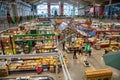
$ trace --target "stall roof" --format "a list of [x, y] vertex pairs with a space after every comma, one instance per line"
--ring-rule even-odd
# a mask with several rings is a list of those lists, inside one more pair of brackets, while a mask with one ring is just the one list
[[120, 70], [120, 52], [110, 52], [104, 55], [103, 56], [103, 57], [105, 64], [109, 66], [117, 69]]

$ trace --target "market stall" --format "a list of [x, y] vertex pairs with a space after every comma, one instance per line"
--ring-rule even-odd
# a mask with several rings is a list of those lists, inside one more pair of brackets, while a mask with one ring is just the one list
[[[61, 55], [63, 60], [64, 64], [63, 63], [62, 64], [59, 58], [61, 56], [58, 53], [55, 49], [57, 44], [56, 38], [57, 40], [56, 35], [53, 30], [54, 30], [54, 27], [49, 24], [44, 24], [34, 23], [36, 24], [27, 25], [27, 24], [22, 27], [18, 29], [12, 29], [7, 32], [11, 33], [7, 35], [9, 37], [2, 36], [2, 40], [1, 40], [3, 44], [3, 48], [7, 46], [10, 46], [11, 51], [10, 53], [6, 53], [7, 48], [5, 51], [5, 54], [4, 54], [0, 56], [0, 60], [6, 61], [5, 65], [6, 63], [8, 70], [8, 72], [11, 74], [13, 74], [17, 72], [27, 72], [31, 71], [35, 72], [39, 74], [42, 72], [47, 72], [56, 73], [56, 77], [60, 71], [61, 73], [61, 69], [64, 68], [65, 68], [67, 71], [66, 67], [64, 67], [64, 65], [65, 64], [68, 63], [67, 59]], [[64, 72], [65, 74], [67, 73], [65, 72]], [[27, 33], [26, 31], [27, 29]], [[6, 39], [7, 37], [7, 41]], [[56, 80], [58, 80], [57, 78]], [[7, 55], [8, 54], [10, 55]]]
[[[18, 72], [26, 71], [31, 70], [29, 71], [34, 71], [38, 70], [38, 66], [39, 67], [41, 68], [41, 72], [40, 73], [42, 72], [49, 71], [54, 73], [56, 69], [55, 70], [56, 62], [56, 58], [52, 57], [35, 57], [33, 58], [23, 58], [16, 60], [12, 59], [11, 62], [8, 67], [10, 72], [12, 73], [13, 72], [18, 71], [16, 72], [20, 71]], [[60, 62], [58, 62], [59, 68], [58, 66], [59, 73], [60, 71]]]
[[79, 51], [80, 46], [84, 46], [84, 39], [82, 38], [76, 38], [75, 42], [74, 43], [72, 42], [67, 42], [67, 40], [65, 46], [68, 51], [72, 51], [76, 50]]
[[[5, 63], [3, 64], [7, 65], [7, 67], [9, 74], [13, 74], [17, 73], [17, 75], [19, 71], [19, 73], [32, 72], [30, 73], [34, 72], [35, 74], [35, 72], [39, 74], [43, 72], [50, 73], [56, 73], [56, 77], [57, 79], [55, 80], [58, 80], [58, 73], [62, 71], [62, 70], [60, 69], [64, 68], [64, 70], [66, 70], [67, 67], [65, 67], [68, 62], [65, 56], [59, 55], [63, 53], [61, 53], [57, 54], [59, 53], [46, 53], [42, 54], [21, 54], [17, 55], [19, 54], [13, 55], [2, 55], [1, 54], [0, 59], [3, 60], [5, 59]], [[63, 71], [65, 74], [65, 77], [67, 77], [69, 76], [66, 76], [66, 74], [69, 75], [66, 72], [66, 71]], [[9, 77], [9, 75], [4, 75], [7, 76]], [[1, 71], [0, 74], [2, 74]]]
[[117, 49], [117, 45], [119, 50], [119, 43], [120, 45], [119, 39], [119, 35], [115, 36], [117, 35], [106, 35], [100, 39], [97, 39], [97, 43], [96, 41], [95, 46], [97, 44], [102, 48], [107, 48], [108, 46], [108, 48], [112, 47], [116, 47]]

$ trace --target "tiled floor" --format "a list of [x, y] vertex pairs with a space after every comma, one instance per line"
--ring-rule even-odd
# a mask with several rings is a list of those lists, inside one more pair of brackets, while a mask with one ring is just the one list
[[84, 57], [83, 55], [78, 55], [77, 53], [77, 58], [79, 59], [73, 59], [73, 54], [72, 53], [66, 54], [68, 53], [64, 52], [67, 56], [68, 60], [70, 63], [69, 71], [71, 76], [72, 80], [83, 80], [85, 78], [84, 73], [86, 70], [93, 70], [100, 69], [109, 68], [113, 71], [113, 75], [112, 80], [120, 80], [120, 71], [112, 68], [105, 65], [103, 60], [102, 57], [103, 53], [104, 55], [104, 51], [102, 50], [94, 50], [92, 51], [92, 55], [90, 58], [88, 55], [88, 62], [90, 63], [90, 67], [85, 67], [83, 63]]

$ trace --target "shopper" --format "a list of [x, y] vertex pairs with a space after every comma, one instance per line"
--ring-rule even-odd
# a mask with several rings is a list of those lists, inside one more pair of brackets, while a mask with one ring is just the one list
[[74, 50], [73, 57], [73, 59], [77, 59], [76, 50]]
[[65, 49], [65, 42], [64, 40], [62, 46], [63, 44], [63, 52]]
[[58, 40], [60, 43], [60, 33], [58, 36]]
[[83, 47], [84, 46], [80, 45], [79, 50], [79, 56], [81, 52], [81, 56], [83, 54], [82, 50], [84, 49], [82, 49]]
[[91, 56], [91, 48], [90, 44], [86, 44], [85, 47], [85, 53], [90, 55], [88, 56]]
[[36, 71], [39, 75], [42, 71], [43, 70], [41, 65], [38, 65], [36, 68]]
[[92, 48], [90, 45], [89, 56], [91, 56]]

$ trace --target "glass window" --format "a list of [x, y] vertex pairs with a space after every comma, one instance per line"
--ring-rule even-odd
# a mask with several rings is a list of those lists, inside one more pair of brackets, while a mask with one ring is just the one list
[[72, 16], [73, 14], [73, 6], [71, 4], [65, 3], [64, 4], [63, 10], [64, 8], [63, 14], [68, 16]]
[[60, 11], [59, 4], [52, 4], [50, 8], [50, 11], [51, 15], [60, 15]]
[[116, 5], [112, 5], [111, 9], [112, 11], [112, 15], [119, 14], [120, 14], [120, 4], [114, 4]]
[[42, 17], [47, 17], [48, 15], [48, 10], [47, 3], [44, 3], [37, 6], [37, 8], [38, 12], [37, 10], [37, 14]]
[[2, 2], [0, 2], [0, 16], [6, 16], [4, 6]]
[[114, 4], [110, 6], [109, 5], [105, 6], [105, 16], [111, 15], [110, 14], [114, 16], [115, 15], [120, 15], [120, 4]]
[[75, 15], [78, 15], [78, 7], [75, 7]]

